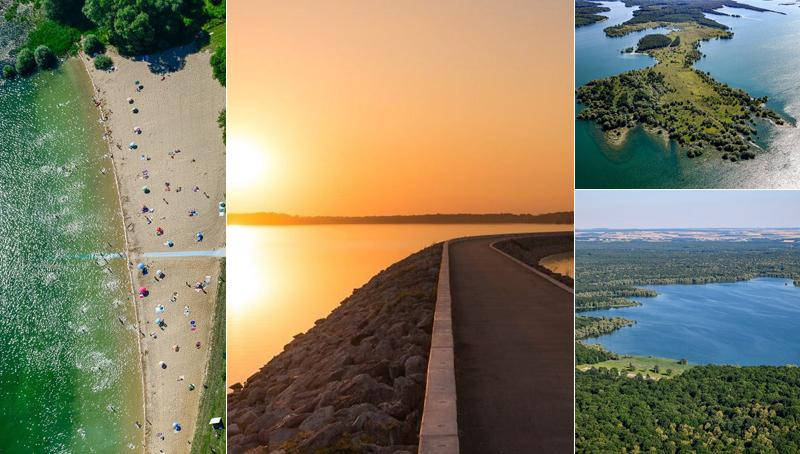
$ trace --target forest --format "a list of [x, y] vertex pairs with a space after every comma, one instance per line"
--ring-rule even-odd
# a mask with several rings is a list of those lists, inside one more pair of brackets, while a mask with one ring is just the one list
[[599, 14], [610, 11], [610, 8], [603, 6], [599, 3], [585, 0], [577, 0], [575, 3], [575, 26], [579, 27], [599, 22], [607, 19], [607, 17]]
[[800, 247], [795, 243], [777, 240], [721, 241], [701, 241], [691, 240], [664, 242], [639, 241], [597, 242], [579, 240], [576, 244], [576, 310], [583, 310], [613, 306], [638, 305], [630, 297], [657, 295], [653, 290], [639, 288], [643, 285], [694, 284], [743, 281], [759, 277], [778, 277], [793, 279], [796, 285], [800, 285]]
[[800, 452], [800, 367], [773, 367], [697, 366], [671, 379], [657, 381], [621, 376], [615, 370], [597, 369], [576, 373], [576, 451], [584, 453], [628, 452]]
[[692, 22], [706, 27], [727, 30], [727, 26], [708, 18], [705, 14], [727, 15], [716, 10], [724, 6], [751, 10], [761, 12], [771, 11], [731, 0], [623, 0], [626, 7], [639, 7], [633, 13], [633, 17], [624, 23], [609, 27], [605, 29], [607, 36], [622, 36], [646, 28], [652, 28], [654, 24], [666, 25]]

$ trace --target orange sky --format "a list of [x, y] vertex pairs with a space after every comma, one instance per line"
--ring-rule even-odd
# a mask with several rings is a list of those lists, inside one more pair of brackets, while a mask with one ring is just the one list
[[572, 209], [573, 165], [573, 47], [572, 2], [472, 0], [383, 0], [291, 1], [237, 0], [228, 4], [228, 203], [231, 212], [274, 211], [306, 215], [365, 215], [446, 212], [540, 212]]

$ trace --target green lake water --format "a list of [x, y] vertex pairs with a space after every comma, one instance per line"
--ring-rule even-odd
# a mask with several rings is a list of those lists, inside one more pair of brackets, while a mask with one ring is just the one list
[[0, 339], [0, 453], [141, 452], [141, 434], [134, 422], [142, 421], [141, 382], [136, 334], [131, 324], [136, 319], [128, 295], [130, 285], [123, 259], [106, 263], [76, 258], [87, 253], [121, 251], [123, 247], [121, 221], [117, 211], [116, 191], [111, 173], [101, 174], [102, 167], [110, 168], [96, 110], [91, 100], [92, 88], [79, 61], [72, 59], [55, 71], [0, 86]]
[[[609, 147], [597, 125], [590, 122], [576, 121], [575, 137], [576, 161], [576, 188], [795, 188], [800, 186], [800, 131], [796, 128], [775, 128], [759, 125], [759, 144], [768, 150], [752, 161], [733, 163], [721, 160], [715, 153], [708, 153], [701, 158], [690, 159], [673, 143], [668, 143], [639, 129], [632, 131], [626, 144], [618, 148]], [[721, 81], [746, 90], [753, 96], [770, 96], [769, 106], [792, 121], [800, 115], [800, 47], [796, 44], [800, 38], [800, 4], [782, 5], [773, 1], [754, 0], [745, 3], [785, 13], [785, 15], [727, 8], [720, 10], [730, 14], [739, 14], [741, 18], [715, 16], [709, 17], [731, 27], [735, 38], [702, 43], [700, 50], [707, 56], [695, 65]], [[620, 50], [633, 46], [643, 34], [655, 32], [650, 30], [618, 38], [608, 38], [602, 33], [605, 27], [623, 22], [632, 16], [634, 8], [627, 8], [620, 2], [605, 2], [612, 10], [607, 21], [575, 29], [576, 88], [588, 81], [655, 64], [653, 59], [645, 55], [620, 54]]]

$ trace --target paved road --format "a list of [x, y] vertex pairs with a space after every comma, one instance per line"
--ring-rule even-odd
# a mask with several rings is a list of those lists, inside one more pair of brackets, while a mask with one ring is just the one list
[[450, 260], [459, 438], [461, 454], [484, 453], [490, 454], [573, 453], [574, 428], [573, 423], [573, 299], [571, 294], [490, 248], [494, 238], [467, 240], [450, 244]]

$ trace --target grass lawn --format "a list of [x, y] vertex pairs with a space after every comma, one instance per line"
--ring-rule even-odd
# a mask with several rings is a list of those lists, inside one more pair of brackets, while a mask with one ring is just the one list
[[199, 454], [226, 453], [226, 429], [215, 430], [208, 423], [211, 418], [220, 416], [226, 422], [226, 351], [225, 264], [225, 259], [222, 260], [218, 295], [215, 309], [210, 358], [202, 396], [198, 416], [197, 426], [193, 439], [191, 452]]
[[[662, 358], [650, 356], [643, 356], [625, 355], [616, 360], [609, 360], [594, 364], [588, 365], [577, 365], [577, 370], [585, 371], [594, 368], [605, 368], [609, 369], [616, 368], [621, 372], [632, 378], [639, 374], [645, 377], [649, 376], [651, 379], [658, 380], [665, 378], [671, 378], [677, 376], [690, 369], [695, 366], [690, 364], [679, 364], [677, 359]], [[671, 370], [671, 374], [667, 374], [667, 370]], [[657, 365], [658, 372], [654, 371]], [[633, 370], [630, 369], [632, 364]]]

